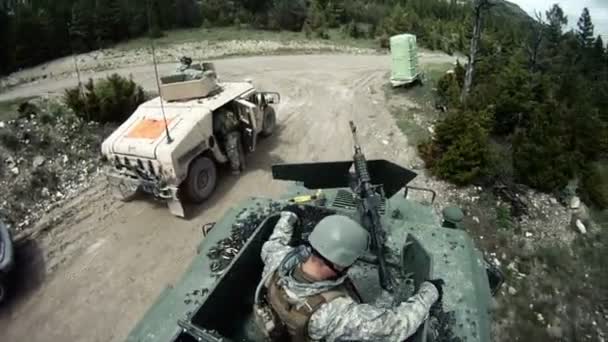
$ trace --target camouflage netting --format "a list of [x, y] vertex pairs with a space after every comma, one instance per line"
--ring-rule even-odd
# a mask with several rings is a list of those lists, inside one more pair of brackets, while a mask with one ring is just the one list
[[77, 194], [78, 190], [88, 185], [99, 169], [101, 162], [99, 150], [101, 142], [110, 129], [97, 124], [84, 122], [58, 102], [46, 99], [25, 102], [19, 106], [17, 118], [6, 122], [0, 122], [0, 185], [3, 190], [0, 194], [0, 218], [15, 231], [20, 231], [33, 224], [58, 203]]

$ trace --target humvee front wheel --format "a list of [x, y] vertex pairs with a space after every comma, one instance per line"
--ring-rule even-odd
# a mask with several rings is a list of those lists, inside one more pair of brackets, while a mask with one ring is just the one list
[[209, 197], [213, 192], [215, 188], [217, 179], [217, 169], [214, 161], [207, 157], [199, 157], [190, 164], [188, 176], [183, 185], [183, 190], [188, 200], [194, 203], [201, 203]]
[[7, 285], [3, 276], [0, 273], [0, 303], [1, 303], [6, 299], [7, 291]]
[[261, 133], [262, 136], [265, 137], [271, 136], [273, 134], [276, 127], [276, 113], [273, 107], [269, 106], [267, 106], [264, 111], [263, 126]]

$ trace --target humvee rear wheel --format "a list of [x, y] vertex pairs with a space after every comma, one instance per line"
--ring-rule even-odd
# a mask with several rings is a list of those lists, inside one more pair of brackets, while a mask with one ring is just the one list
[[192, 162], [189, 169], [188, 177], [184, 183], [183, 189], [188, 200], [195, 203], [200, 203], [207, 199], [211, 195], [215, 188], [217, 179], [217, 169], [214, 161], [207, 157], [199, 157]]
[[263, 130], [262, 128], [261, 134], [262, 136], [267, 137], [273, 134], [274, 131], [276, 126], [276, 113], [273, 107], [269, 106], [267, 106], [264, 111]]

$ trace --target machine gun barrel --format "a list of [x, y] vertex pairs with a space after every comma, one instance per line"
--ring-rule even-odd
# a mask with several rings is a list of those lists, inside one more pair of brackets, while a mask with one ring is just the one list
[[231, 341], [220, 336], [216, 336], [215, 334], [201, 329], [197, 327], [188, 321], [181, 319], [178, 322], [178, 326], [185, 332], [194, 338], [199, 341], [220, 342], [229, 342]]
[[354, 147], [355, 153], [353, 158], [354, 160], [355, 170], [359, 179], [360, 185], [370, 185], [371, 179], [367, 166], [367, 161], [363, 153], [358, 140], [357, 129], [354, 123], [351, 120], [350, 124], [354, 142]]
[[371, 248], [377, 257], [378, 263], [379, 280], [382, 288], [391, 293], [394, 288], [394, 281], [388, 269], [384, 253], [384, 243], [385, 237], [380, 218], [379, 209], [382, 200], [381, 195], [374, 190], [369, 173], [367, 165], [367, 161], [358, 142], [357, 129], [351, 120], [350, 125], [353, 136], [355, 153], [353, 157], [357, 180], [355, 185], [354, 192], [358, 194], [360, 201], [360, 211], [362, 223], [369, 232], [371, 236]]

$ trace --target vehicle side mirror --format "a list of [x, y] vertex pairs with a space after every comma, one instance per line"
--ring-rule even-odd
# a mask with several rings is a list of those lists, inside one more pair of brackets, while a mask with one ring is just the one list
[[265, 102], [268, 104], [278, 104], [281, 102], [281, 98], [279, 93], [273, 92], [265, 92], [261, 94], [263, 94]]

